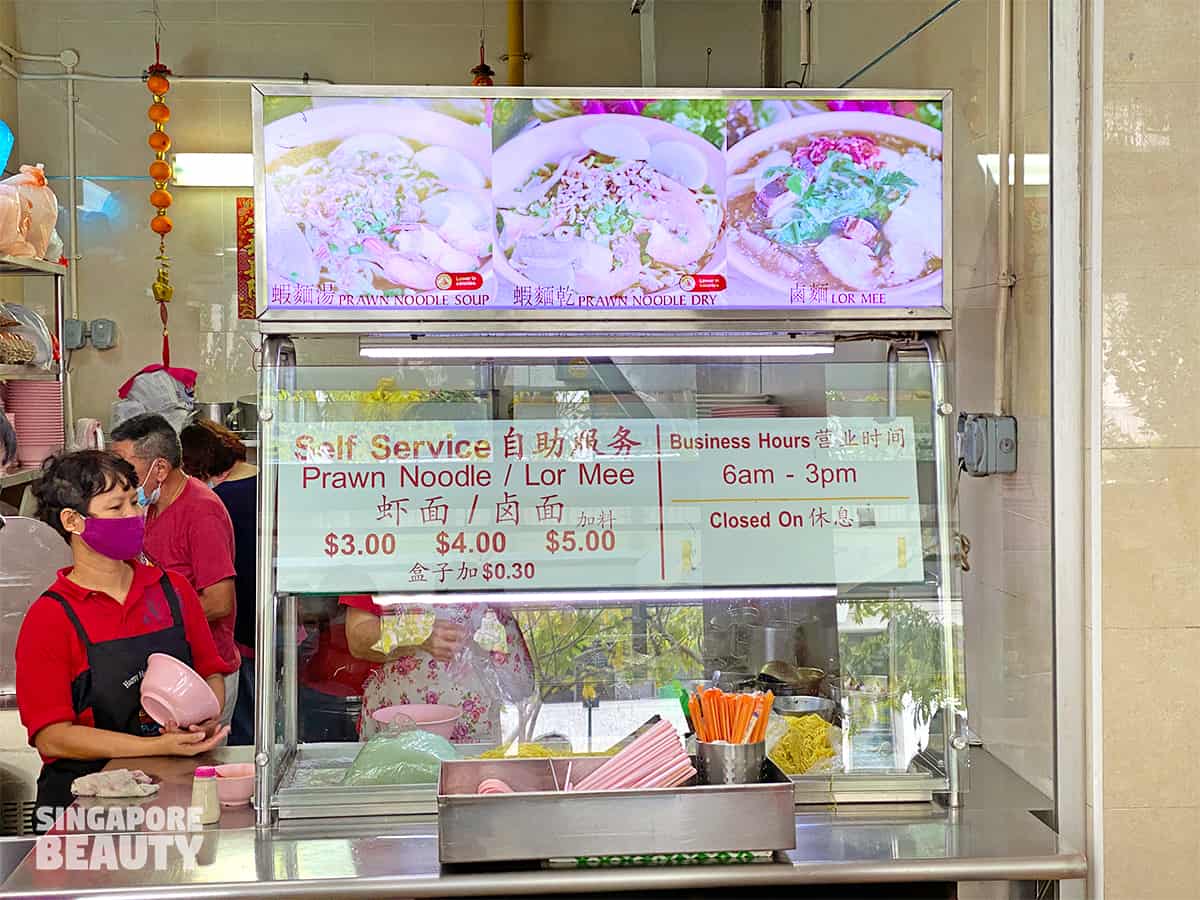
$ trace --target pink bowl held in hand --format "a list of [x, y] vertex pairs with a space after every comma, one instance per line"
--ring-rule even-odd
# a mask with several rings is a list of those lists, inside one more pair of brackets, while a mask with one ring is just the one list
[[255, 766], [251, 764], [227, 764], [216, 766], [218, 799], [222, 806], [230, 807], [241, 806], [248, 803], [254, 792], [255, 778]]
[[186, 664], [167, 654], [155, 653], [150, 655], [140, 689], [142, 705], [148, 715], [162, 726], [172, 721], [183, 727], [200, 723], [219, 715], [220, 707], [215, 694], [203, 678]]
[[404, 716], [412, 720], [419, 729], [450, 739], [455, 725], [463, 713], [461, 707], [441, 704], [402, 704], [380, 708], [370, 715], [380, 725], [387, 725], [399, 716]]

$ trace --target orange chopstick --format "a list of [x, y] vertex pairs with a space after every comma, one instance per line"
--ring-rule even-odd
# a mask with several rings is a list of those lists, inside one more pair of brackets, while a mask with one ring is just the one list
[[773, 692], [768, 690], [762, 700], [762, 709], [758, 724], [752, 737], [752, 742], [756, 743], [765, 739], [765, 734], [768, 723], [770, 711], [773, 709]]
[[697, 689], [687, 701], [697, 738], [703, 742], [723, 741], [731, 743], [754, 743], [764, 740], [774, 697], [773, 692], [745, 694], [729, 694], [717, 688]]
[[748, 736], [747, 731], [757, 703], [757, 698], [750, 695], [739, 696], [739, 705], [740, 709], [732, 738], [739, 743], [745, 742]]

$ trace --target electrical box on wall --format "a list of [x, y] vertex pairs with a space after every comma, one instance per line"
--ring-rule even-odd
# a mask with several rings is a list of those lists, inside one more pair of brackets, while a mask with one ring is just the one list
[[97, 319], [90, 322], [91, 341], [94, 347], [99, 350], [105, 350], [113, 348], [116, 342], [115, 322], [107, 319]]
[[98, 350], [108, 350], [116, 346], [116, 325], [113, 320], [103, 319], [97, 319], [90, 322], [74, 319], [69, 319], [64, 322], [65, 350], [72, 351], [84, 348], [90, 340], [94, 348]]
[[993, 474], [1011, 474], [1017, 470], [1017, 425], [1015, 417], [976, 413], [961, 413], [958, 422], [958, 452], [961, 469], [970, 475], [980, 477]]
[[86, 340], [85, 333], [86, 323], [77, 319], [69, 319], [64, 322], [64, 342], [66, 350], [71, 351], [82, 349], [86, 344]]

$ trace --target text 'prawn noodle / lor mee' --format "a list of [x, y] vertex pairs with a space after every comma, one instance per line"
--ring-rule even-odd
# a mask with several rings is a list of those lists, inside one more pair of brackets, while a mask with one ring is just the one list
[[764, 273], [788, 283], [826, 285], [832, 289], [870, 291], [899, 287], [941, 270], [942, 162], [930, 150], [915, 142], [892, 135], [828, 132], [780, 141], [752, 158], [748, 164], [728, 178], [730, 238], [740, 252]]
[[534, 167], [516, 189], [497, 196], [499, 246], [512, 269], [536, 285], [571, 287], [583, 295], [604, 296], [651, 293], [678, 288], [681, 275], [702, 271], [712, 258], [722, 235], [725, 216], [703, 153], [680, 139], [653, 142], [629, 125], [602, 122], [581, 133], [583, 149]]
[[285, 214], [301, 229], [319, 268], [319, 281], [350, 293], [422, 291], [435, 289], [437, 275], [443, 272], [477, 272], [491, 257], [491, 208], [488, 177], [471, 159], [453, 147], [429, 144], [387, 133], [363, 133], [338, 141], [323, 141], [293, 150], [270, 164], [270, 185]]

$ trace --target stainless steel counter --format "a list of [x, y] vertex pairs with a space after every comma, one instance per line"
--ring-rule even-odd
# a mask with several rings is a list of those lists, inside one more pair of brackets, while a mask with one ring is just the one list
[[[978, 764], [971, 780], [978, 803], [953, 812], [934, 805], [841, 807], [837, 810], [805, 811], [796, 817], [797, 847], [770, 864], [723, 867], [546, 870], [530, 867], [475, 869], [442, 868], [438, 863], [436, 822], [427, 820], [309, 822], [260, 835], [242, 817], [226, 811], [219, 825], [205, 830], [196, 869], [184, 871], [178, 851], [170, 851], [162, 871], [83, 871], [39, 870], [31, 854], [3, 886], [5, 897], [102, 896], [112, 898], [319, 896], [327, 898], [381, 896], [428, 897], [508, 896], [567, 893], [764, 887], [774, 885], [1053, 880], [1085, 877], [1087, 867], [1081, 854], [1065, 844], [1027, 808], [1012, 808], [1002, 797], [1040, 805], [1039, 797], [991, 758]], [[156, 803], [189, 802], [182, 790], [195, 760], [126, 760], [166, 779]], [[235, 758], [245, 751], [231, 750], [218, 755], [223, 759]], [[89, 835], [80, 840], [90, 843], [107, 839]], [[984, 805], [989, 796], [1001, 802]]]

